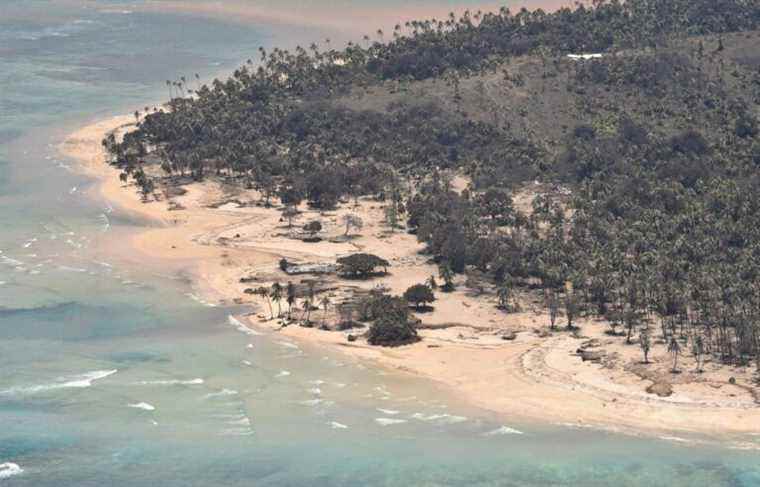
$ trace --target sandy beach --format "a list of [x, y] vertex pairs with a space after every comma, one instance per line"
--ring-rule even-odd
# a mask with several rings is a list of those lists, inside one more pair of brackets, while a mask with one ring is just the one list
[[[208, 302], [223, 304], [252, 304], [258, 312], [245, 317], [251, 326], [331, 348], [382, 367], [423, 376], [447, 386], [455, 395], [474, 405], [508, 417], [669, 437], [690, 433], [722, 438], [728, 437], [739, 446], [760, 432], [760, 407], [752, 390], [752, 368], [734, 368], [707, 361], [704, 373], [694, 373], [693, 358], [684, 354], [681, 375], [669, 374], [671, 359], [663, 344], [656, 344], [649, 358], [654, 364], [643, 367], [639, 347], [606, 335], [607, 324], [595, 321], [580, 321], [581, 333], [547, 332], [549, 319], [539, 304], [522, 298], [520, 311], [507, 314], [497, 308], [493, 292], [474, 293], [461, 283], [454, 293], [437, 292], [433, 312], [420, 314], [422, 342], [390, 350], [371, 346], [361, 339], [349, 343], [346, 332], [326, 331], [294, 325], [283, 327], [280, 319], [270, 319], [266, 303], [244, 292], [247, 287], [299, 281], [301, 276], [287, 276], [277, 268], [280, 258], [302, 263], [329, 263], [339, 256], [362, 250], [377, 254], [391, 262], [390, 275], [365, 282], [328, 279], [327, 294], [337, 303], [352, 289], [385, 286], [395, 295], [437, 273], [435, 266], [429, 264], [414, 236], [386, 228], [382, 221], [382, 205], [370, 200], [344, 204], [333, 212], [320, 214], [302, 206], [301, 224], [317, 217], [323, 222], [325, 239], [318, 243], [306, 243], [291, 236], [278, 208], [238, 204], [260, 199], [254, 191], [232, 191], [213, 180], [189, 186], [185, 195], [143, 203], [134, 188], [120, 183], [117, 170], [104, 163], [104, 152], [99, 141], [111, 130], [120, 130], [135, 121], [130, 115], [101, 121], [77, 130], [60, 146], [63, 154], [80, 162], [80, 169], [97, 180], [92, 195], [152, 223], [150, 227], [109, 244], [108, 252], [188, 273], [197, 291]], [[341, 239], [344, 230], [339, 217], [348, 212], [361, 216], [365, 227], [352, 239]], [[606, 351], [603, 360], [584, 362], [576, 352], [579, 348], [598, 349]], [[673, 394], [663, 398], [646, 390], [655, 384], [668, 384]], [[318, 309], [314, 318], [330, 320], [330, 315]], [[505, 340], [513, 331], [517, 338]], [[242, 277], [254, 282], [240, 283]]]

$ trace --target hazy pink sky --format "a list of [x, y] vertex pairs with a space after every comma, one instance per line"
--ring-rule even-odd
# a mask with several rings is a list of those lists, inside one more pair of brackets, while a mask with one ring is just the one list
[[464, 9], [494, 11], [505, 5], [514, 11], [524, 6], [530, 9], [541, 8], [551, 10], [567, 5], [573, 5], [573, 1], [557, 0], [530, 0], [503, 2], [494, 2], [471, 0], [458, 1], [428, 0], [409, 1], [397, 0], [388, 0], [372, 3], [366, 0], [266, 0], [250, 1], [236, 0], [216, 1], [200, 0], [196, 1], [159, 0], [142, 4], [139, 8], [154, 10], [178, 11], [241, 22], [315, 27], [334, 32], [336, 40], [360, 39], [362, 35], [375, 33], [379, 27], [389, 31], [397, 23], [403, 23], [408, 20], [432, 18], [444, 18], [451, 11], [462, 13]]

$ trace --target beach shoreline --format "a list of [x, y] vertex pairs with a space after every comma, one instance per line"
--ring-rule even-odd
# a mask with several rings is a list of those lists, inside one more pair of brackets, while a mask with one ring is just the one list
[[[283, 257], [297, 261], [325, 261], [365, 248], [392, 261], [392, 274], [381, 282], [396, 294], [436, 271], [418, 252], [422, 249], [413, 236], [398, 232], [388, 233], [371, 222], [383, 211], [368, 201], [358, 209], [366, 223], [361, 238], [348, 242], [308, 244], [283, 237], [278, 209], [253, 206], [243, 208], [224, 201], [225, 191], [214, 181], [191, 185], [185, 195], [173, 198], [175, 210], [169, 208], [166, 200], [143, 203], [133, 187], [126, 187], [118, 179], [119, 170], [107, 165], [100, 141], [108, 132], [134, 124], [134, 116], [121, 116], [95, 122], [70, 134], [59, 148], [64, 155], [79, 162], [79, 170], [95, 180], [90, 195], [105, 200], [118, 209], [152, 223], [107, 251], [140, 257], [140, 261], [188, 273], [196, 291], [205, 302], [223, 305], [252, 305], [259, 311], [243, 317], [251, 326], [335, 350], [377, 366], [433, 380], [469, 404], [507, 418], [668, 438], [680, 435], [702, 435], [757, 447], [750, 435], [760, 433], [760, 408], [749, 392], [730, 384], [728, 379], [743, 372], [715, 365], [703, 379], [674, 386], [675, 394], [663, 398], [644, 391], [652, 381], [636, 375], [625, 368], [583, 363], [574, 352], [584, 340], [602, 337], [602, 325], [589, 319], [580, 323], [586, 336], [579, 338], [560, 333], [540, 338], [535, 331], [546, 325], [545, 316], [534, 310], [505, 315], [488, 300], [458, 292], [440, 296], [434, 313], [424, 315], [423, 323], [433, 325], [421, 331], [424, 340], [416, 344], [392, 349], [373, 347], [362, 341], [348, 342], [346, 333], [296, 326], [281, 327], [281, 321], [269, 318], [265, 303], [246, 293], [240, 277], [253, 275], [261, 284], [293, 279], [278, 272], [278, 261]], [[632, 363], [638, 347], [616, 349], [622, 363]], [[338, 212], [319, 216], [330, 222], [339, 221]], [[515, 340], [503, 340], [505, 330], [516, 332]]]

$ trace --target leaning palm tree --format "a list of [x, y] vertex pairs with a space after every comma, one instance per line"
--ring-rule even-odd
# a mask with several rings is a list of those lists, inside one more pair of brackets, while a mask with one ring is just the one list
[[268, 288], [262, 286], [257, 289], [256, 294], [257, 294], [263, 299], [265, 299], [268, 305], [270, 312], [270, 319], [274, 318], [273, 310], [270, 297], [270, 293]]

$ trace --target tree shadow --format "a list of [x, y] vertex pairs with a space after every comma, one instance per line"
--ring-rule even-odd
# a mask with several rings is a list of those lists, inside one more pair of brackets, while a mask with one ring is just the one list
[[434, 311], [435, 309], [433, 306], [429, 305], [423, 305], [418, 307], [413, 305], [410, 305], [410, 309], [414, 312], [419, 313], [429, 313]]

